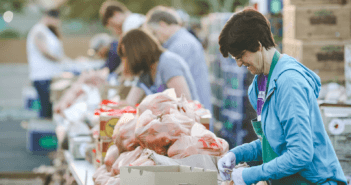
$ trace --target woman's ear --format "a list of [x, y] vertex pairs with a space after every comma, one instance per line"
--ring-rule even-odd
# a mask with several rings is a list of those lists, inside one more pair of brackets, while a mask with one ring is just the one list
[[258, 41], [259, 45], [259, 51], [262, 51], [263, 48], [261, 43]]

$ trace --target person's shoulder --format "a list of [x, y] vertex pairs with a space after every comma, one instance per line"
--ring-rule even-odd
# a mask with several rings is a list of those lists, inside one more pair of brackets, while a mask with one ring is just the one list
[[161, 66], [165, 66], [170, 67], [168, 66], [176, 67], [183, 66], [185, 62], [184, 59], [177, 54], [173, 52], [167, 50], [161, 54], [159, 63], [160, 63]]

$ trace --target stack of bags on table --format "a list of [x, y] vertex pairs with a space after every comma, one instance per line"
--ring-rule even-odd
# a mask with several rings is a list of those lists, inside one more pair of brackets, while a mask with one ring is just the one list
[[59, 114], [64, 115], [64, 111], [73, 105], [79, 100], [86, 98], [87, 94], [89, 94], [89, 90], [94, 88], [99, 90], [105, 85], [108, 74], [108, 71], [107, 73], [103, 71], [86, 71], [88, 72], [83, 72], [73, 84], [71, 84], [70, 88], [65, 91], [64, 93], [56, 103], [55, 101], [54, 108], [54, 112]]
[[[123, 166], [151, 166], [156, 165], [155, 161], [149, 156], [153, 153], [175, 159], [181, 159], [193, 155], [200, 154], [216, 156], [222, 156], [228, 152], [229, 146], [225, 140], [218, 138], [201, 123], [202, 117], [206, 117], [210, 112], [202, 107], [198, 102], [189, 102], [183, 97], [177, 99], [173, 88], [163, 92], [147, 96], [140, 104], [137, 108], [137, 114], [131, 113], [124, 113], [120, 118], [114, 128], [112, 135], [113, 144], [108, 148], [103, 164], [97, 170], [93, 177], [95, 184], [119, 184], [120, 180], [120, 168]], [[106, 132], [99, 135], [103, 137]], [[101, 116], [100, 120], [105, 121]]]

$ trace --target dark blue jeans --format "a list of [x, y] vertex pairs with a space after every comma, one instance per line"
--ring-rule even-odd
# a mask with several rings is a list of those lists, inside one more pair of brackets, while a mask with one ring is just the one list
[[47, 118], [51, 119], [52, 117], [52, 105], [50, 101], [50, 86], [51, 80], [42, 80], [38, 81], [34, 81], [33, 83], [38, 93], [41, 106], [40, 111], [40, 118]]

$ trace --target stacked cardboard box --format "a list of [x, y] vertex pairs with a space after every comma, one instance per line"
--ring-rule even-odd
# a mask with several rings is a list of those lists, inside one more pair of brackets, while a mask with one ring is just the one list
[[322, 82], [327, 82], [331, 81], [340, 82], [344, 82], [345, 80], [344, 66], [345, 60], [345, 45], [351, 44], [351, 10], [350, 3], [345, 0], [311, 0], [307, 1], [303, 0], [284, 0], [283, 19], [283, 53], [287, 54], [295, 58], [309, 68], [317, 73], [321, 78]]

